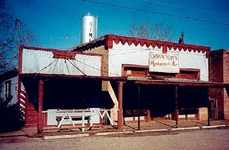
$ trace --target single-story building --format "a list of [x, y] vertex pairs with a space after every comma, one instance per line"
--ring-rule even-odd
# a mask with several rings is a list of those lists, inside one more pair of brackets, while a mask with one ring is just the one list
[[[72, 50], [87, 53], [102, 54], [102, 74], [111, 77], [126, 77], [127, 79], [122, 86], [122, 106], [124, 121], [129, 121], [136, 120], [136, 116], [141, 115], [141, 119], [147, 120], [151, 119], [155, 116], [167, 116], [171, 114], [173, 118], [183, 117], [186, 116], [195, 117], [201, 120], [207, 120], [208, 118], [209, 87], [224, 87], [226, 84], [222, 82], [215, 82], [209, 81], [209, 55], [211, 52], [209, 47], [195, 45], [174, 43], [166, 41], [152, 40], [133, 37], [128, 37], [116, 35], [107, 35], [88, 43], [79, 45]], [[108, 85], [115, 85], [109, 82], [103, 82], [103, 90], [109, 92]], [[118, 106], [118, 101], [114, 107], [116, 113], [120, 109]], [[113, 89], [117, 89], [119, 88], [114, 86]], [[117, 101], [114, 98], [113, 101]]]
[[19, 104], [24, 115], [25, 127], [37, 128], [39, 133], [46, 128], [60, 128], [65, 125], [82, 126], [86, 124], [97, 125], [104, 123], [104, 120], [109, 120], [108, 124], [122, 128], [124, 121], [149, 120], [155, 117], [170, 117], [178, 122], [178, 117], [194, 117], [201, 120], [209, 120], [209, 88], [216, 87], [224, 88], [227, 84], [220, 82], [215, 82], [209, 81], [209, 57], [210, 51], [209, 47], [194, 45], [173, 43], [171, 42], [113, 35], [106, 35], [88, 43], [82, 44], [67, 51], [42, 48], [21, 46], [19, 50], [18, 63], [18, 67], [16, 72], [2, 75], [0, 81], [1, 96], [3, 101], [10, 97], [12, 102]]

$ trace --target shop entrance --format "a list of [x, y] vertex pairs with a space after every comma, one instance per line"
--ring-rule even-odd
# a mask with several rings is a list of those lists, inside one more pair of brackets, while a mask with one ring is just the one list
[[210, 96], [209, 101], [209, 103], [210, 107], [209, 105], [210, 111], [208, 112], [210, 112], [209, 116], [212, 120], [216, 120], [219, 119], [218, 114], [219, 110], [218, 109], [218, 103], [216, 98], [211, 98]]

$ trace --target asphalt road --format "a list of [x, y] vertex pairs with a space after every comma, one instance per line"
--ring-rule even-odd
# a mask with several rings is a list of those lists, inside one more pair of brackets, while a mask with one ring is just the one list
[[104, 150], [121, 150], [119, 149], [128, 150], [140, 150], [145, 149], [154, 150], [229, 150], [229, 129], [214, 129], [209, 130], [200, 130], [184, 132], [174, 132], [163, 134], [155, 134], [149, 133], [142, 135], [136, 134], [132, 135], [118, 136], [96, 136], [86, 137], [67, 139], [45, 140], [37, 138], [18, 137], [4, 138], [0, 138], [0, 150], [42, 150], [46, 149], [51, 150]]

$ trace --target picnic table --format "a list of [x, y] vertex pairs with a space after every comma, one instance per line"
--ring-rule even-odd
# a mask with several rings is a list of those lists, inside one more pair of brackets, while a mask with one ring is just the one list
[[66, 119], [71, 122], [72, 126], [75, 127], [76, 122], [73, 120], [76, 118], [80, 120], [81, 120], [81, 126], [83, 133], [85, 130], [85, 122], [87, 117], [88, 119], [87, 118], [89, 126], [91, 129], [93, 125], [93, 122], [91, 121], [91, 117], [96, 114], [99, 115], [100, 119], [104, 119], [105, 115], [107, 117], [109, 121], [112, 126], [114, 125], [114, 123], [110, 116], [109, 111], [110, 111], [109, 109], [93, 108], [89, 108], [87, 109], [74, 109], [70, 110], [58, 109], [56, 113], [57, 114], [56, 116], [58, 119], [59, 120], [57, 125], [58, 129], [59, 127], [60, 129], [63, 124], [64, 120], [66, 120]]

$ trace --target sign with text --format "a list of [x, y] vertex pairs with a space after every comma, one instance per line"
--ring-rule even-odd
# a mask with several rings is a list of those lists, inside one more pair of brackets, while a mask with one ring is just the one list
[[155, 72], [172, 73], [179, 73], [179, 57], [178, 53], [171, 53], [161, 54], [163, 53], [150, 52], [149, 55], [149, 71], [151, 72]]

